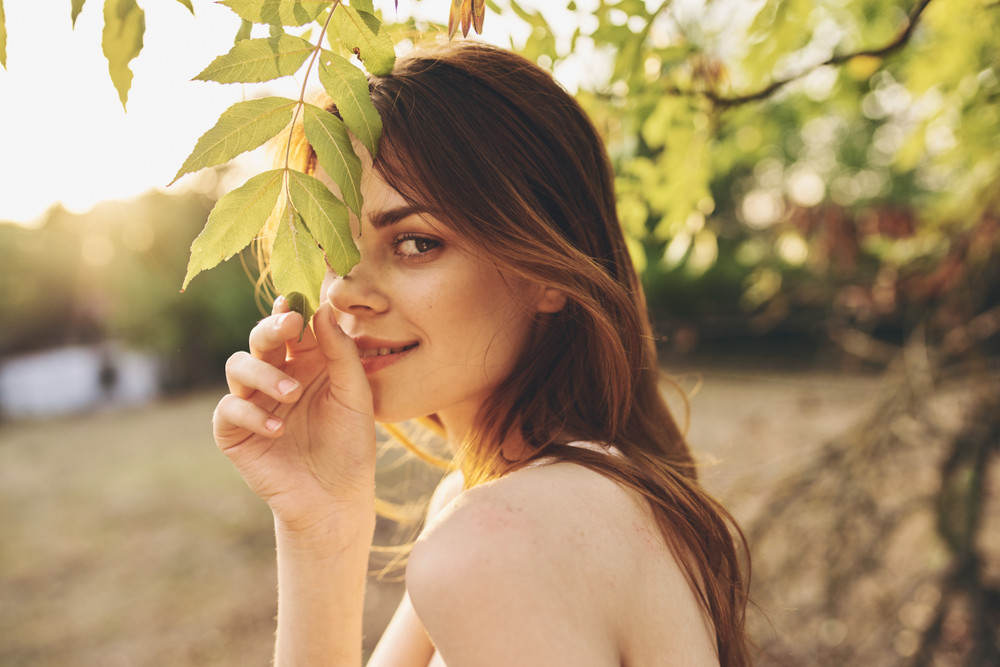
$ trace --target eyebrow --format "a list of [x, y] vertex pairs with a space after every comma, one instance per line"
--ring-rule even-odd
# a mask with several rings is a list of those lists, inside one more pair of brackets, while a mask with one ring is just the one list
[[377, 211], [373, 213], [369, 216], [369, 221], [373, 228], [379, 230], [397, 223], [406, 218], [412, 215], [427, 213], [425, 209], [413, 206], [401, 206], [393, 208]]

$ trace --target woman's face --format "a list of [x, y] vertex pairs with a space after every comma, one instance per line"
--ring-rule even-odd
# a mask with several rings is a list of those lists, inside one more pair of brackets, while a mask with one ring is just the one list
[[[464, 436], [485, 399], [509, 373], [526, 340], [534, 316], [533, 295], [539, 293], [523, 281], [504, 278], [488, 256], [469, 245], [445, 223], [412, 206], [367, 164], [362, 177], [363, 208], [361, 220], [351, 220], [361, 259], [346, 277], [328, 270], [321, 295], [332, 303], [340, 326], [355, 342], [374, 393], [375, 419], [389, 423], [436, 413], [451, 436]], [[329, 178], [321, 172], [317, 176], [334, 188]]]

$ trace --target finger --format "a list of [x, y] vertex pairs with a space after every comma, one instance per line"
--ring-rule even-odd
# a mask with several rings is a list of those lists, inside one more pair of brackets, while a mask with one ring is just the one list
[[359, 412], [369, 414], [373, 412], [371, 390], [354, 342], [345, 334], [336, 321], [335, 314], [329, 302], [324, 301], [313, 317], [312, 321], [318, 346], [326, 362], [326, 370], [331, 390], [343, 404]]
[[256, 358], [246, 352], [236, 352], [226, 362], [226, 378], [231, 393], [241, 398], [250, 398], [256, 391], [283, 403], [290, 403], [298, 400], [302, 392], [302, 387], [300, 382], [267, 362]]
[[229, 393], [221, 399], [213, 416], [213, 433], [217, 444], [222, 451], [243, 443], [253, 434], [275, 439], [282, 434], [284, 427], [282, 420], [255, 404]]
[[286, 298], [282, 295], [278, 295], [273, 303], [272, 308], [272, 314], [280, 314], [285, 312], [289, 312], [290, 307]]
[[255, 357], [275, 366], [282, 364], [286, 359], [286, 346], [290, 341], [299, 337], [302, 327], [302, 318], [300, 314], [293, 312], [286, 312], [265, 317], [252, 330], [249, 337], [250, 354]]

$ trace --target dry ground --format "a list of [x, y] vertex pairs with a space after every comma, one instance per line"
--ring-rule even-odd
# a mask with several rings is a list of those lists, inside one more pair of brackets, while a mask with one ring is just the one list
[[[37, 667], [190, 665], [239, 666], [268, 665], [273, 631], [275, 573], [269, 512], [250, 493], [214, 446], [210, 436], [210, 413], [221, 391], [200, 393], [138, 409], [47, 421], [0, 423], [0, 665]], [[852, 423], [871, 399], [877, 383], [872, 377], [800, 372], [777, 373], [752, 370], [703, 370], [700, 389], [693, 399], [690, 438], [702, 454], [706, 484], [725, 500], [737, 483], [761, 488]], [[373, 583], [369, 597], [369, 638], [374, 640], [400, 592], [399, 584]], [[679, 378], [688, 391], [699, 382], [693, 375]]]

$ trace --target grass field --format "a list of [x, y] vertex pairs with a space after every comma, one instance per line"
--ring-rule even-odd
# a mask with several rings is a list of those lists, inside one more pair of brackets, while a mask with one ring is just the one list
[[[164, 401], [144, 408], [54, 420], [0, 423], [0, 665], [41, 667], [189, 665], [244, 666], [269, 664], [275, 611], [273, 545], [269, 512], [247, 489], [211, 441], [210, 416], [221, 389]], [[745, 489], [748, 478], [762, 484], [851, 423], [868, 399], [874, 383], [870, 378], [749, 373], [708, 372], [693, 405], [691, 436], [705, 462], [705, 483], [726, 500], [737, 482]], [[399, 583], [372, 583], [368, 599], [369, 644], [374, 641], [400, 593]], [[682, 378], [682, 384], [690, 390], [695, 381]]]

